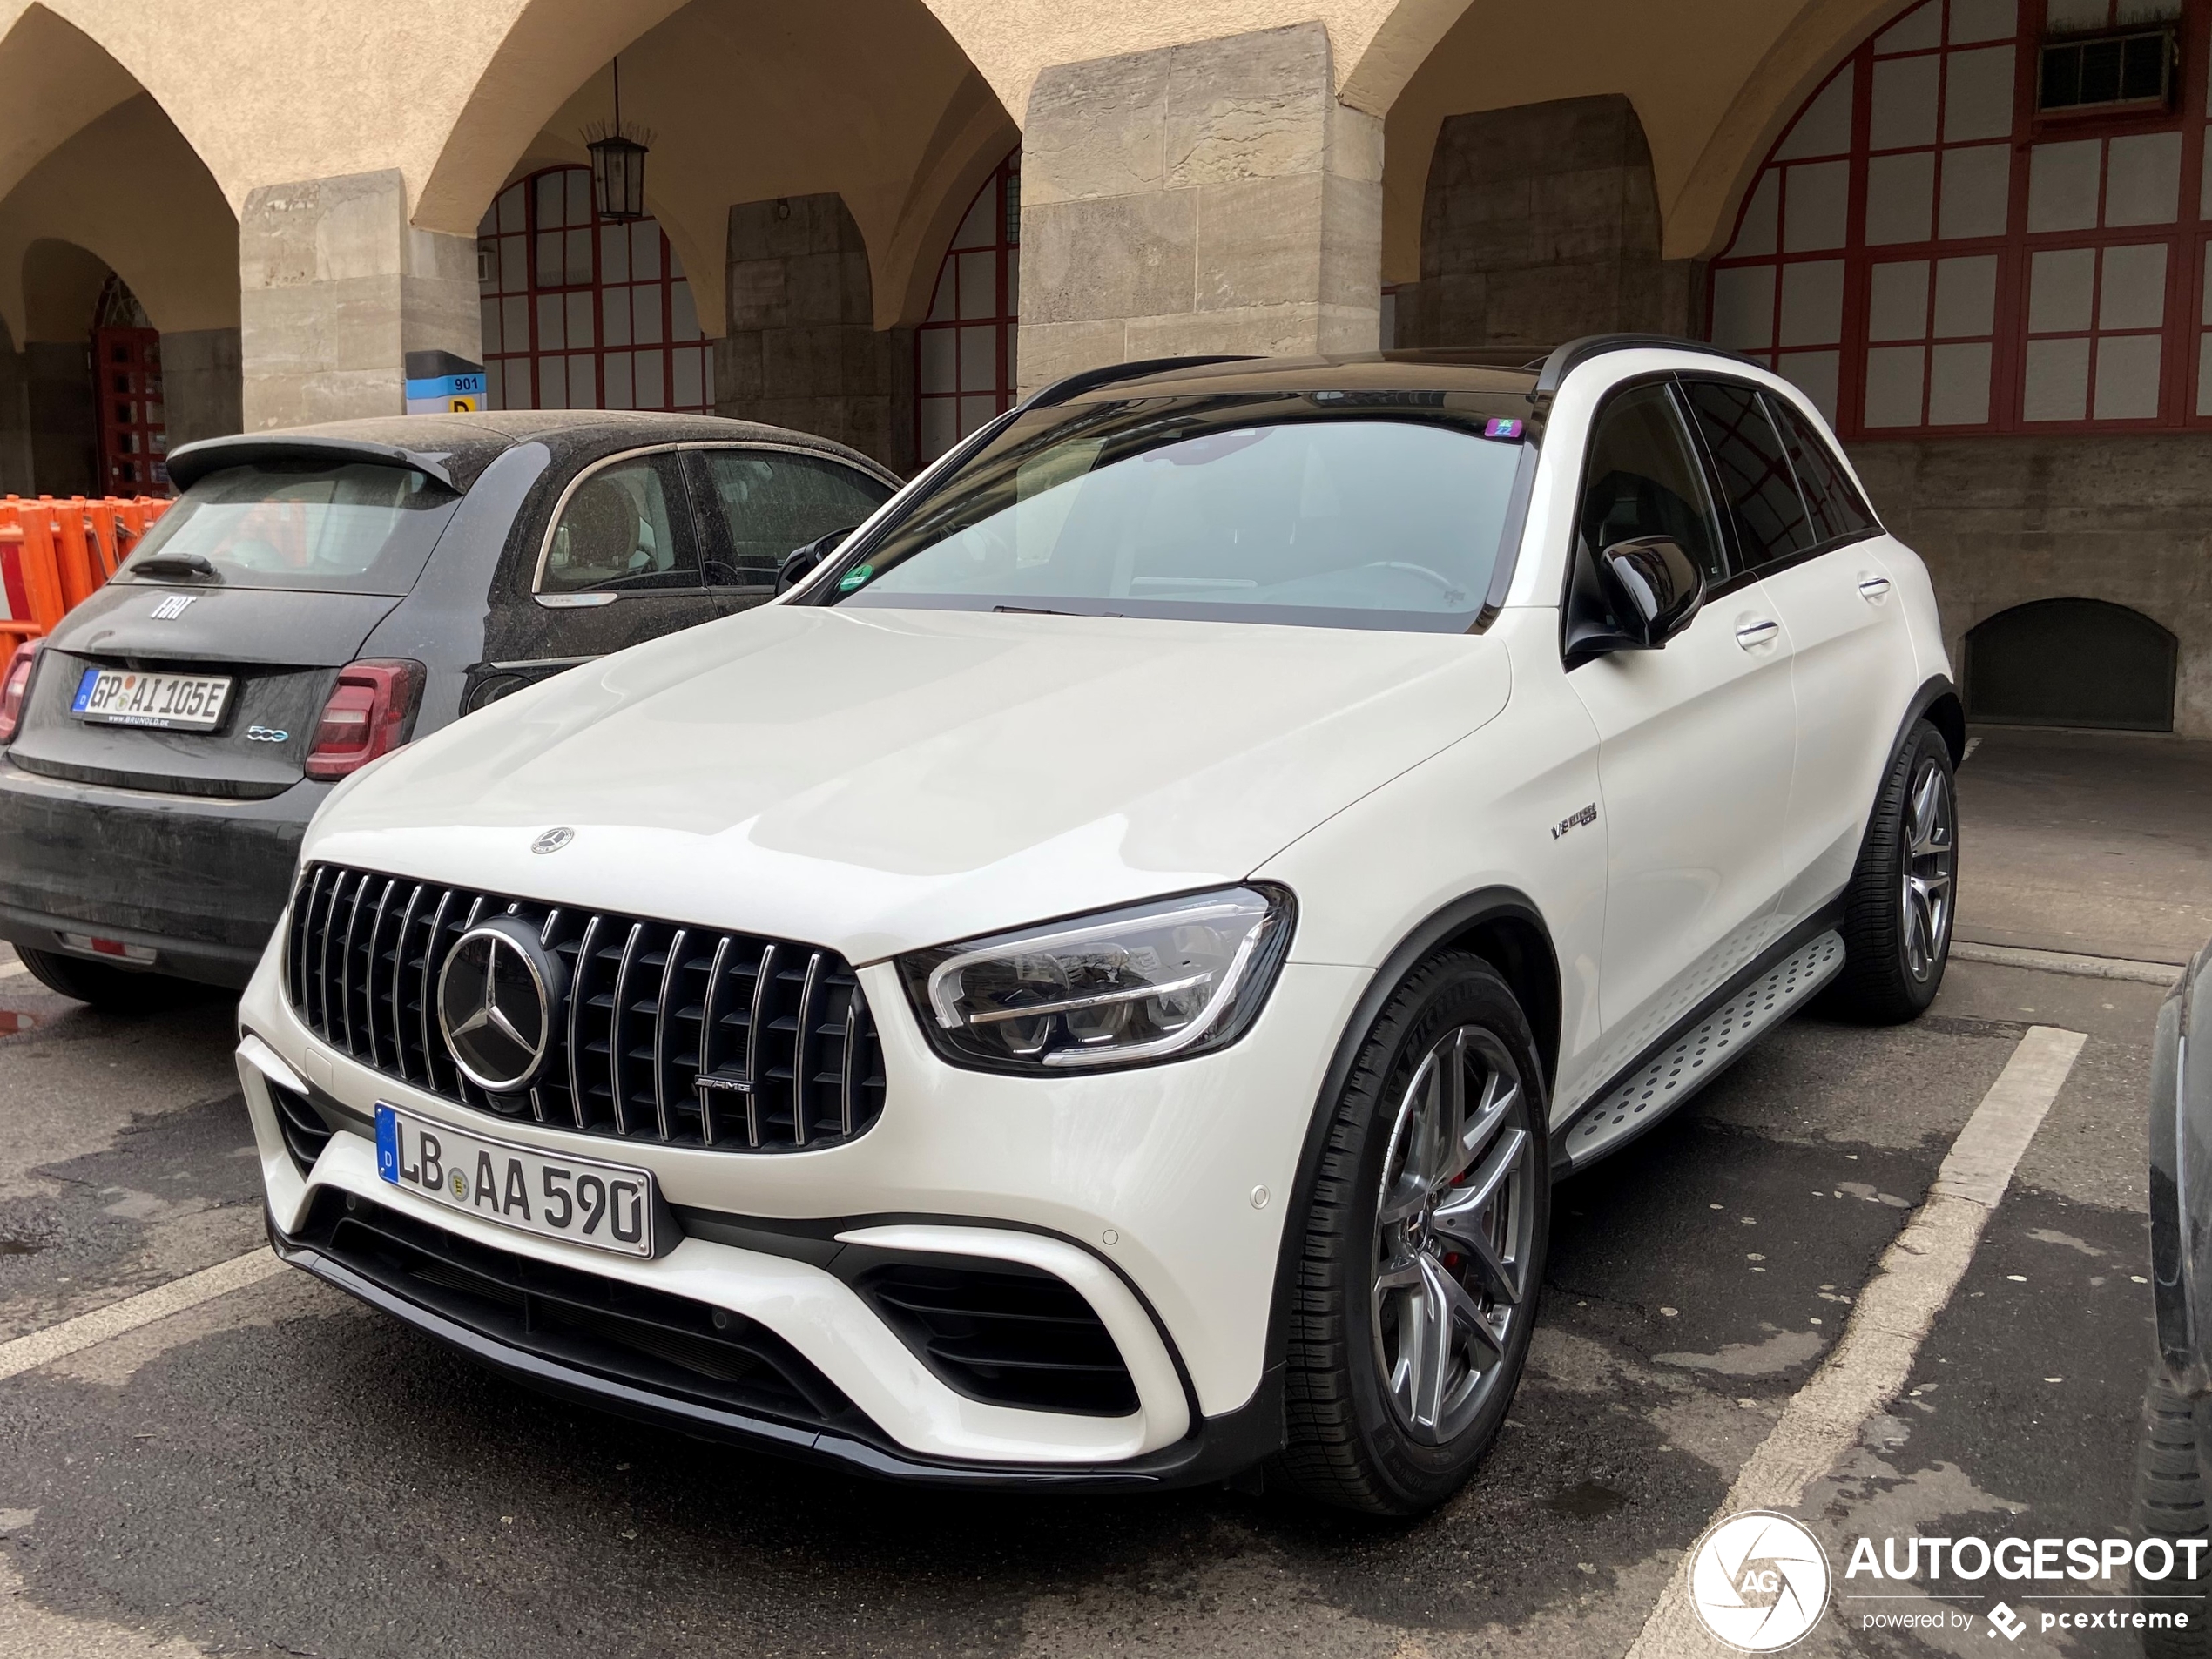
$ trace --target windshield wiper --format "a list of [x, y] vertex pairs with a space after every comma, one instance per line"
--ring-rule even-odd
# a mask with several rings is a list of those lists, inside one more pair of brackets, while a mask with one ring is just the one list
[[159, 553], [138, 560], [130, 566], [132, 574], [161, 577], [188, 577], [214, 579], [218, 574], [212, 563], [203, 556], [188, 553]]
[[995, 604], [993, 608], [994, 613], [1076, 617], [1120, 617], [1124, 613], [1105, 612], [1079, 612], [1044, 608], [1001, 604]]

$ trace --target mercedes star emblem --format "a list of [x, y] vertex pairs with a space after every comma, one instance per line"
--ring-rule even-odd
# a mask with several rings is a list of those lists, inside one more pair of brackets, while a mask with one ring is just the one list
[[534, 853], [547, 854], [561, 850], [573, 841], [576, 833], [572, 828], [563, 826], [550, 829], [542, 833], [533, 841], [531, 849]]
[[516, 915], [494, 916], [468, 929], [448, 952], [440, 972], [436, 995], [438, 1017], [448, 1051], [463, 1076], [489, 1092], [510, 1095], [528, 1089], [538, 1078], [550, 1050], [554, 1014], [562, 992], [560, 960], [540, 942], [536, 929]]

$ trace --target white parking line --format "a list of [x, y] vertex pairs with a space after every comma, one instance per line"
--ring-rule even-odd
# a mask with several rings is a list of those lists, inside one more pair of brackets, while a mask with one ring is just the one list
[[29, 974], [29, 968], [19, 961], [0, 961], [0, 980], [4, 980]]
[[0, 1381], [245, 1287], [284, 1271], [284, 1264], [264, 1247], [61, 1323], [0, 1344]]
[[[1978, 1239], [2086, 1041], [2080, 1034], [2040, 1025], [2031, 1028], [1955, 1141], [1925, 1201], [1885, 1252], [1874, 1277], [1861, 1292], [1839, 1344], [1802, 1390], [1787, 1403], [1774, 1429], [1747, 1460], [1713, 1520], [1750, 1508], [1788, 1509], [1855, 1442], [1864, 1422], [1903, 1388], [1920, 1345], [1971, 1261]], [[1628, 1659], [1664, 1659], [1717, 1652], [1689, 1603], [1686, 1553], [1682, 1571], [1672, 1574], [1635, 1643]]]

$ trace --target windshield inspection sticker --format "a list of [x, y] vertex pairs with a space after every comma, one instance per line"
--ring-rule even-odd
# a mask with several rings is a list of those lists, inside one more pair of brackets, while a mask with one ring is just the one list
[[1486, 438], [1517, 441], [1524, 435], [1526, 422], [1518, 419], [1493, 418], [1487, 421], [1483, 435]]
[[850, 592], [863, 585], [874, 574], [871, 564], [862, 564], [841, 578], [838, 585], [840, 592]]

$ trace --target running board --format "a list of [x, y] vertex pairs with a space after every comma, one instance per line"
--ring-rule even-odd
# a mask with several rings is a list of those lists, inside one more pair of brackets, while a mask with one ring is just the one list
[[1843, 967], [1845, 949], [1838, 934], [1824, 932], [1750, 982], [1580, 1113], [1563, 1139], [1567, 1169], [1577, 1171], [1627, 1142], [1676, 1108], [1740, 1055], [1758, 1035], [1787, 1016], [1826, 984]]

